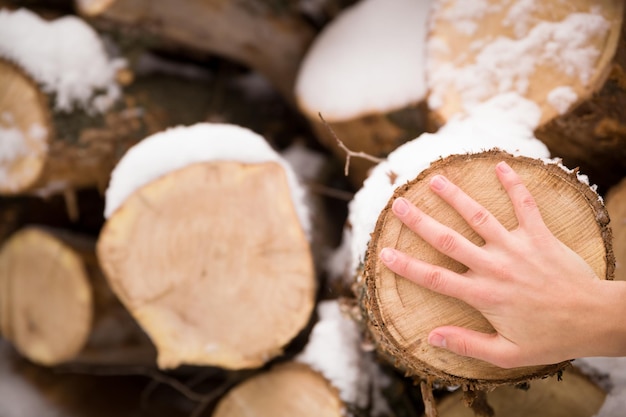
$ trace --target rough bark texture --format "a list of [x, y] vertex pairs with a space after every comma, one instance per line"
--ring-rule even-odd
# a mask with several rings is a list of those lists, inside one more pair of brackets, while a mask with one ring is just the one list
[[155, 353], [152, 345], [109, 288], [98, 265], [95, 255], [95, 240], [77, 234], [46, 228], [32, 226], [18, 231], [5, 243], [0, 254], [0, 327], [3, 337], [11, 341], [24, 356], [37, 363], [49, 366], [70, 362], [88, 362], [98, 364], [147, 364], [155, 362]]
[[616, 261], [615, 276], [615, 280], [626, 280], [626, 179], [623, 179], [621, 182], [611, 188], [606, 195], [605, 200], [608, 213], [611, 220], [611, 228], [613, 236], [613, 249]]
[[211, 365], [231, 369], [259, 367], [277, 355], [306, 325], [313, 309], [316, 287], [310, 247], [295, 209], [284, 170], [276, 163], [248, 164], [233, 162], [209, 162], [195, 164], [167, 174], [135, 191], [107, 220], [98, 240], [98, 258], [115, 292], [155, 343], [159, 352], [158, 363], [161, 368], [172, 368], [182, 364]]
[[607, 213], [598, 196], [589, 186], [579, 181], [576, 176], [556, 165], [525, 157], [514, 157], [502, 152], [485, 152], [478, 154], [456, 155], [434, 162], [414, 180], [398, 188], [380, 215], [369, 245], [362, 279], [356, 285], [369, 330], [381, 354], [409, 375], [417, 377], [431, 377], [451, 386], [459, 384], [474, 390], [523, 381], [556, 373], [566, 366], [567, 362], [553, 365], [508, 369], [499, 368], [484, 362], [458, 356], [447, 351], [431, 347], [426, 341], [428, 332], [439, 325], [457, 325], [488, 333], [494, 330], [484, 317], [471, 307], [457, 300], [428, 291], [392, 273], [379, 262], [377, 254], [382, 246], [391, 246], [431, 263], [437, 264], [458, 272], [466, 271], [466, 267], [451, 259], [442, 255], [402, 224], [391, 212], [391, 202], [400, 195], [419, 205], [422, 210], [461, 233], [474, 243], [481, 244], [482, 240], [451, 208], [428, 191], [428, 179], [438, 173], [444, 174], [494, 214], [503, 225], [510, 229], [516, 226], [517, 221], [506, 192], [499, 186], [493, 168], [497, 162], [504, 159], [519, 173], [540, 207], [544, 220], [553, 233], [588, 262], [599, 277], [611, 279], [614, 271], [614, 261]]
[[344, 406], [336, 389], [320, 374], [303, 364], [288, 362], [274, 367], [268, 371], [259, 374], [235, 387], [220, 401], [212, 415], [216, 417], [238, 417], [242, 416], [269, 417], [290, 417], [294, 416], [307, 417], [339, 417], [344, 416]]

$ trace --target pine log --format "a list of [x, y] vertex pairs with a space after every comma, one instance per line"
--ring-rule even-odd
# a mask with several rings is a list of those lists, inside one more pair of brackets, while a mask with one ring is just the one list
[[457, 154], [435, 162], [413, 180], [398, 188], [380, 214], [368, 247], [362, 278], [356, 283], [365, 321], [379, 352], [408, 375], [431, 380], [437, 380], [446, 385], [462, 385], [468, 389], [484, 389], [503, 384], [517, 383], [555, 373], [564, 368], [568, 362], [543, 366], [503, 369], [485, 362], [459, 356], [444, 350], [431, 347], [425, 341], [430, 330], [441, 325], [457, 325], [488, 333], [494, 330], [479, 312], [458, 300], [428, 291], [394, 274], [381, 263], [377, 255], [381, 248], [387, 246], [394, 247], [416, 257], [458, 272], [466, 270], [465, 266], [439, 253], [400, 222], [392, 213], [390, 207], [394, 198], [401, 196], [407, 198], [436, 219], [458, 231], [475, 244], [481, 244], [482, 240], [448, 205], [428, 191], [428, 181], [434, 174], [444, 174], [485, 207], [508, 229], [514, 228], [517, 222], [509, 199], [496, 178], [493, 168], [498, 161], [505, 160], [518, 172], [540, 207], [545, 223], [556, 236], [589, 263], [599, 278], [611, 279], [614, 271], [614, 261], [607, 213], [599, 197], [590, 186], [579, 180], [577, 175], [554, 163], [545, 164], [542, 160], [493, 151], [474, 154]]
[[255, 164], [224, 161], [198, 162], [163, 175], [131, 193], [106, 221], [98, 241], [98, 257], [113, 289], [157, 346], [159, 367], [172, 368], [182, 364], [212, 365], [229, 369], [258, 367], [277, 355], [306, 326], [313, 308], [316, 284], [309, 244], [295, 209], [285, 172], [279, 164], [271, 162]]
[[22, 229], [12, 235], [3, 246], [0, 252], [0, 331], [4, 338], [12, 342], [21, 354], [36, 363], [49, 366], [70, 362], [85, 362], [97, 364], [144, 364], [155, 363], [155, 354], [153, 346], [111, 291], [98, 265], [95, 255], [95, 239], [55, 229], [31, 226]]
[[246, 416], [265, 417], [289, 417], [293, 416], [308, 417], [339, 417], [344, 416], [344, 406], [336, 389], [320, 374], [314, 371], [306, 365], [293, 362], [288, 362], [276, 366], [245, 381], [231, 390], [221, 399], [212, 415], [214, 417], [242, 417]]
[[624, 76], [626, 65], [626, 28], [623, 24], [625, 8], [622, 0], [606, 0], [598, 1], [578, 0], [565, 3], [557, 1], [536, 2], [530, 8], [523, 0], [504, 5], [487, 4], [468, 11], [464, 1], [435, 1], [429, 36], [428, 74], [430, 118], [429, 129], [435, 130], [456, 114], [464, 113], [476, 103], [505, 92], [515, 92], [534, 102], [541, 110], [541, 117], [534, 134], [547, 145], [553, 156], [562, 158], [565, 166], [578, 167], [602, 187], [610, 187], [626, 174], [626, 130], [624, 126], [626, 91]]
[[615, 280], [626, 280], [626, 180], [623, 179], [621, 182], [609, 189], [605, 197], [606, 208], [611, 220], [611, 228], [613, 236], [613, 251], [616, 259], [615, 276]]
[[127, 39], [133, 39], [159, 49], [185, 51], [189, 54], [204, 55], [210, 54], [227, 58], [260, 72], [291, 102], [293, 84], [300, 61], [316, 31], [302, 15], [297, 2], [292, 1], [272, 4], [256, 0], [248, 0], [235, 2], [214, 0], [210, 1], [195, 0], [182, 2], [175, 0], [139, 0], [133, 1], [111, 0], [75, 0], [75, 6], [79, 14], [99, 28], [124, 32]]
[[[493, 409], [495, 417], [525, 417], [529, 416], [542, 417], [591, 417], [596, 415], [600, 409], [606, 397], [606, 392], [587, 377], [574, 368], [569, 368], [563, 373], [562, 380], [554, 377], [541, 379], [532, 382], [527, 387], [502, 386], [496, 388], [487, 394], [487, 399]], [[473, 417], [477, 415], [464, 403], [463, 390], [458, 390], [452, 394], [447, 396], [437, 405], [439, 417]]]

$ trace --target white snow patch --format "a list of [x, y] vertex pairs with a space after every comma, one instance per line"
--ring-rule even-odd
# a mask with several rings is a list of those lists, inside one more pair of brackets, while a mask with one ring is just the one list
[[120, 88], [115, 80], [117, 71], [125, 65], [125, 61], [121, 59], [109, 59], [102, 41], [94, 30], [80, 18], [73, 16], [67, 16], [48, 22], [27, 9], [19, 9], [15, 11], [0, 10], [0, 57], [12, 62], [24, 69], [34, 80], [40, 84], [45, 92], [55, 96], [55, 106], [57, 110], [69, 112], [78, 107], [90, 113], [106, 111], [121, 95]]
[[321, 113], [329, 121], [345, 120], [364, 114], [394, 110], [423, 100], [426, 94], [425, 71], [424, 66], [427, 22], [431, 0], [363, 0], [345, 9], [332, 21], [326, 25], [314, 41], [302, 62], [296, 82], [295, 91], [301, 107], [311, 114]]
[[599, 411], [594, 417], [614, 417], [623, 416], [626, 409], [626, 357], [592, 357], [576, 359], [572, 364], [577, 367], [593, 379], [599, 375], [609, 378], [605, 381], [602, 380], [598, 381], [599, 385], [608, 392], [606, 399]]
[[[319, 302], [317, 309], [319, 320], [313, 328], [307, 344], [304, 349], [294, 360], [306, 364], [323, 375], [340, 393], [340, 397], [344, 403], [353, 404], [359, 407], [367, 407], [370, 401], [370, 389], [374, 386], [372, 394], [382, 389], [388, 380], [377, 368], [372, 356], [361, 348], [361, 334], [355, 322], [343, 314], [338, 300], [326, 300]], [[384, 398], [374, 395], [372, 407], [377, 412], [372, 415], [379, 415], [388, 410]]]
[[209, 123], [199, 123], [191, 126], [182, 126], [171, 128], [148, 137], [129, 149], [112, 171], [111, 178], [105, 197], [105, 217], [109, 218], [135, 190], [170, 172], [198, 162], [219, 161], [239, 161], [254, 164], [254, 163], [275, 162], [281, 165], [285, 171], [290, 186], [293, 203], [305, 232], [310, 236], [310, 222], [308, 208], [305, 202], [305, 192], [291, 166], [279, 153], [275, 151], [263, 137], [249, 129], [231, 124]]
[[565, 114], [570, 107], [577, 101], [578, 97], [576, 93], [571, 87], [567, 86], [561, 86], [555, 88], [548, 93], [547, 98], [548, 103], [560, 114]]
[[[577, 77], [584, 86], [591, 80], [593, 68], [601, 52], [591, 43], [592, 39], [606, 36], [611, 25], [601, 14], [591, 13], [571, 13], [562, 22], [539, 22], [523, 38], [515, 39], [499, 36], [483, 46], [476, 56], [474, 62], [466, 62], [462, 58], [445, 56], [428, 61], [427, 72], [428, 85], [431, 91], [428, 103], [431, 108], [436, 109], [442, 105], [444, 92], [453, 87], [459, 94], [465, 111], [491, 97], [507, 92], [515, 92], [524, 96], [529, 88], [529, 79], [541, 65], [552, 67], [568, 76]], [[436, 44], [432, 50], [443, 50], [441, 44], [446, 42], [440, 38], [434, 36], [427, 42]]]
[[[353, 273], [363, 261], [369, 241], [379, 215], [397, 187], [415, 178], [434, 161], [455, 154], [475, 153], [497, 148], [515, 155], [520, 155], [542, 159], [549, 158], [550, 154], [546, 146], [534, 136], [533, 131], [540, 119], [540, 110], [536, 104], [515, 94], [505, 94], [494, 98], [473, 109], [467, 117], [455, 116], [435, 134], [423, 134], [417, 138], [402, 145], [388, 155], [387, 159], [375, 166], [349, 205], [348, 221], [351, 226], [351, 256], [350, 269]], [[393, 185], [390, 180], [390, 172], [397, 176]]]
[[48, 148], [47, 139], [47, 129], [37, 123], [33, 123], [25, 133], [14, 124], [14, 118], [12, 114], [6, 111], [2, 113], [2, 118], [4, 125], [0, 124], [0, 184], [9, 189], [16, 189], [18, 185], [13, 182], [9, 170], [21, 159], [31, 157], [36, 158], [46, 153]]

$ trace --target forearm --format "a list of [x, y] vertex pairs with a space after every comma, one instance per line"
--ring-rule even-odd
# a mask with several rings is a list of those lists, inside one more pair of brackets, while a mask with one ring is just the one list
[[597, 293], [593, 294], [597, 299], [597, 310], [586, 313], [583, 311], [580, 312], [582, 316], [589, 315], [592, 322], [588, 334], [596, 336], [585, 342], [590, 351], [583, 356], [626, 356], [626, 281], [602, 281], [597, 284], [599, 289]]

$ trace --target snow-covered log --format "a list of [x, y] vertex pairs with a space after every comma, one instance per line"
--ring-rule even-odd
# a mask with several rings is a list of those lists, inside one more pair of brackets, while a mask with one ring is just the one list
[[607, 187], [621, 179], [626, 171], [626, 105], [626, 86], [624, 75], [626, 67], [625, 30], [623, 23], [624, 1], [617, 0], [561, 2], [551, 1], [471, 2], [456, 0], [437, 0], [433, 4], [428, 41], [427, 78], [430, 114], [435, 129], [445, 123], [454, 114], [466, 111], [497, 94], [515, 92], [536, 103], [541, 108], [541, 118], [536, 127], [536, 136], [546, 144], [554, 156], [560, 156], [567, 166], [580, 168], [594, 179], [595, 184]]
[[195, 123], [208, 117], [210, 107], [214, 104], [206, 83], [177, 74], [152, 72], [134, 77], [123, 58], [110, 57], [102, 38], [84, 21], [74, 16], [67, 16], [47, 21], [28, 10], [0, 10], [0, 194], [8, 195], [29, 193], [42, 196], [70, 192], [79, 188], [96, 187], [103, 191], [106, 187], [111, 171], [123, 153], [147, 135], [181, 123]]
[[537, 201], [546, 224], [559, 239], [583, 257], [600, 277], [612, 278], [611, 243], [607, 214], [598, 195], [586, 184], [557, 164], [546, 163], [541, 160], [497, 152], [485, 152], [477, 154], [454, 155], [433, 163], [414, 180], [397, 188], [388, 205], [382, 210], [369, 243], [360, 290], [361, 300], [370, 331], [380, 350], [413, 375], [435, 378], [449, 384], [460, 384], [476, 387], [518, 382], [555, 373], [564, 367], [566, 363], [534, 367], [504, 369], [476, 360], [462, 357], [429, 346], [424, 342], [431, 329], [443, 325], [458, 325], [484, 332], [493, 332], [492, 328], [482, 315], [467, 305], [454, 299], [433, 293], [396, 276], [381, 263], [377, 255], [382, 247], [389, 246], [408, 252], [421, 259], [461, 273], [464, 266], [439, 253], [405, 226], [390, 211], [392, 199], [403, 196], [418, 205], [427, 213], [458, 231], [476, 244], [480, 244], [480, 237], [447, 205], [428, 191], [428, 181], [434, 174], [444, 174], [492, 212], [506, 228], [516, 227], [516, 219], [505, 191], [500, 187], [493, 170], [497, 162], [505, 160], [518, 172]]
[[265, 76], [287, 98], [293, 97], [293, 83], [300, 62], [315, 33], [314, 27], [304, 18], [298, 2], [292, 1], [271, 4], [258, 0], [231, 1], [203, 0], [190, 0], [182, 2], [175, 0], [143, 0], [135, 1], [113, 0], [74, 0], [77, 12], [97, 27], [113, 31], [124, 32], [127, 41], [131, 39], [163, 49], [175, 50], [179, 54], [183, 50], [204, 56], [210, 54], [225, 57], [254, 69]]
[[514, 228], [516, 220], [509, 199], [497, 180], [494, 170], [496, 163], [504, 159], [520, 174], [541, 207], [546, 223], [557, 236], [586, 260], [600, 277], [611, 278], [614, 267], [607, 213], [594, 187], [590, 186], [587, 177], [564, 167], [558, 160], [549, 159], [549, 152], [543, 143], [533, 136], [533, 128], [541, 114], [536, 105], [514, 94], [507, 94], [493, 99], [475, 108], [468, 117], [456, 117], [435, 134], [425, 134], [399, 147], [374, 168], [350, 204], [343, 245], [349, 246], [347, 271], [363, 313], [361, 318], [380, 355], [412, 377], [446, 385], [460, 385], [478, 394], [485, 389], [502, 384], [512, 384], [556, 373], [568, 364], [564, 363], [543, 366], [505, 370], [476, 360], [461, 357], [429, 346], [424, 342], [429, 331], [441, 324], [455, 324], [483, 331], [492, 330], [486, 319], [475, 310], [457, 300], [430, 292], [392, 273], [379, 262], [378, 253], [383, 246], [395, 247], [420, 258], [459, 271], [463, 271], [463, 266], [442, 255], [410, 231], [391, 213], [390, 206], [394, 198], [401, 195], [417, 204], [428, 213], [477, 243], [481, 240], [454, 211], [428, 190], [428, 178], [437, 173], [443, 173], [486, 207], [507, 227]]
[[[348, 149], [377, 157], [384, 157], [399, 145], [415, 137], [425, 130], [426, 109], [424, 100], [426, 93], [424, 61], [429, 1], [396, 0], [391, 2], [384, 0], [363, 0], [346, 9], [326, 26], [314, 41], [303, 60], [297, 76], [295, 91], [298, 106], [310, 122], [319, 140], [343, 161], [346, 157], [346, 150], [339, 145], [327, 126], [320, 119], [320, 114]], [[349, 174], [355, 185], [360, 186], [373, 162], [366, 159], [352, 158]]]
[[616, 261], [615, 276], [615, 280], [626, 280], [626, 179], [623, 179], [621, 182], [610, 188], [605, 197], [606, 206], [611, 222], [610, 224], [613, 236], [613, 249]]
[[[562, 379], [548, 378], [531, 381], [527, 386], [522, 387], [506, 386], [498, 387], [486, 394], [488, 401], [492, 408], [495, 416], [518, 417], [538, 416], [547, 417], [595, 417], [601, 408], [607, 395], [605, 389], [575, 368], [569, 368], [563, 372]], [[439, 417], [474, 417], [478, 416], [464, 402], [462, 390], [458, 390], [442, 399], [438, 405]]]
[[110, 290], [99, 267], [95, 254], [95, 240], [84, 236], [55, 229], [31, 226], [14, 233], [4, 244], [0, 253], [0, 334], [13, 343], [17, 350], [31, 361], [42, 365], [51, 366], [69, 362], [85, 362], [97, 364], [150, 364], [155, 362], [155, 351], [149, 340]]
[[277, 355], [306, 325], [313, 309], [316, 289], [316, 280], [309, 241], [309, 220], [304, 190], [299, 184], [291, 167], [269, 145], [262, 136], [236, 125], [201, 123], [192, 126], [173, 128], [148, 137], [127, 152], [113, 171], [106, 195], [105, 215], [107, 220], [100, 234], [97, 247], [98, 258], [114, 291], [155, 343], [160, 368], [172, 368], [182, 364], [210, 365], [230, 369], [259, 367]]

